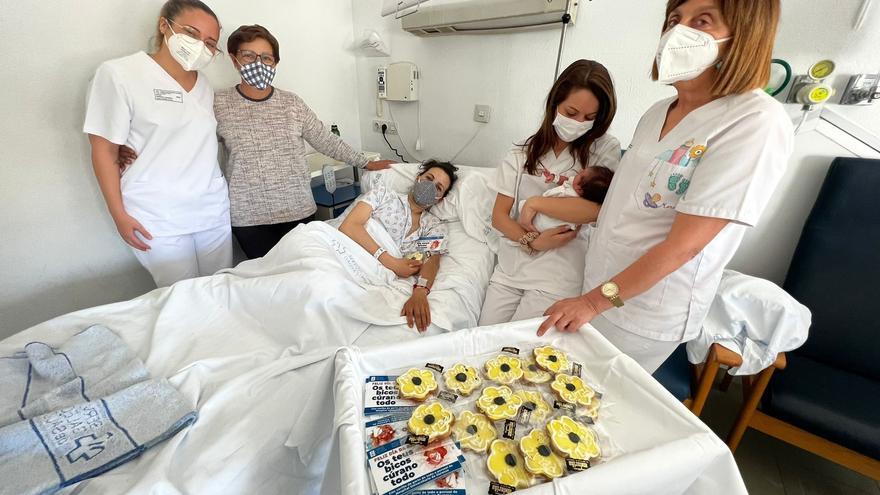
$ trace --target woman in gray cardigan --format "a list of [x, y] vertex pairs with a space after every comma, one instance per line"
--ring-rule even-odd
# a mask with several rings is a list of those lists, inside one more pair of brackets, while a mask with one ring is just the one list
[[263, 256], [288, 232], [300, 223], [312, 221], [316, 208], [310, 185], [310, 172], [305, 160], [306, 142], [323, 154], [356, 167], [376, 170], [387, 168], [392, 161], [370, 162], [330, 131], [300, 97], [293, 93], [275, 88], [271, 84], [280, 58], [278, 41], [268, 30], [258, 25], [246, 25], [240, 27], [228, 37], [227, 47], [234, 66], [241, 73], [242, 82], [234, 87], [215, 92], [214, 107], [221, 149], [227, 156], [225, 171], [229, 187], [233, 233], [247, 256], [253, 258]]

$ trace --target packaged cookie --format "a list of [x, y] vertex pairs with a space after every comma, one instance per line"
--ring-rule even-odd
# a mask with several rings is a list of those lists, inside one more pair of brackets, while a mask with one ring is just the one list
[[538, 366], [534, 359], [535, 358], [526, 358], [523, 363], [523, 379], [527, 382], [534, 384], [543, 384], [553, 380], [554, 375]]
[[566, 372], [570, 366], [570, 361], [567, 355], [560, 350], [550, 346], [542, 346], [534, 349], [533, 353], [535, 361], [539, 367], [550, 372], [555, 373]]
[[567, 416], [563, 416], [552, 420], [546, 426], [547, 432], [550, 438], [550, 443], [557, 452], [565, 458], [588, 461], [600, 456], [599, 441], [594, 431], [586, 425]]
[[500, 354], [485, 363], [485, 372], [488, 379], [505, 385], [509, 385], [519, 380], [523, 377], [523, 367], [522, 360], [517, 357], [504, 354]]
[[468, 396], [483, 383], [476, 368], [459, 363], [446, 370], [443, 374], [446, 388], [459, 395]]
[[494, 421], [507, 419], [512, 420], [516, 418], [519, 410], [523, 403], [522, 399], [515, 394], [507, 385], [485, 387], [477, 401], [476, 406], [481, 411], [489, 418]]
[[405, 373], [397, 377], [396, 381], [401, 398], [419, 401], [423, 401], [432, 393], [438, 389], [438, 385], [433, 372], [431, 370], [422, 368], [411, 368]]
[[526, 468], [524, 459], [519, 449], [517, 442], [511, 440], [499, 439], [492, 442], [486, 464], [489, 472], [493, 479], [502, 484], [515, 488], [528, 488], [534, 481], [532, 476]]
[[479, 453], [485, 453], [491, 444], [497, 437], [497, 432], [491, 420], [483, 414], [474, 412], [467, 410], [463, 410], [457, 417], [453, 426], [452, 431], [453, 437], [458, 441], [462, 448], [468, 450]]
[[557, 374], [550, 387], [562, 401], [577, 406], [589, 406], [597, 393], [579, 377], [560, 373], [561, 374]]
[[550, 479], [561, 477], [565, 473], [566, 465], [564, 459], [557, 454], [551, 446], [550, 438], [543, 428], [537, 428], [532, 430], [529, 434], [521, 438], [519, 442], [520, 450], [523, 456], [526, 468], [531, 474], [541, 476]]
[[435, 440], [447, 437], [450, 433], [455, 417], [453, 412], [441, 403], [435, 401], [419, 405], [413, 412], [407, 424], [408, 431], [412, 435], [426, 436], [428, 442], [434, 442]]
[[519, 398], [522, 402], [519, 420], [523, 423], [534, 425], [543, 425], [545, 421], [549, 418], [552, 412], [551, 406], [540, 391], [536, 390], [523, 389], [515, 392], [515, 396]]

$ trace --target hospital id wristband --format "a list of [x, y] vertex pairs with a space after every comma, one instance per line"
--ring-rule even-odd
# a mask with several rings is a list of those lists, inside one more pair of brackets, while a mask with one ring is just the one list
[[417, 288], [422, 288], [426, 290], [426, 295], [429, 295], [431, 291], [430, 288], [425, 285], [415, 284], [413, 286], [413, 290], [415, 290]]
[[373, 257], [377, 260], [381, 257], [381, 255], [385, 253], [386, 251], [384, 248], [380, 247], [373, 253]]

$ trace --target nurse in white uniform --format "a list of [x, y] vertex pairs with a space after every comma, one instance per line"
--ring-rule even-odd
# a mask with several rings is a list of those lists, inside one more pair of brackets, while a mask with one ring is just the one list
[[780, 0], [752, 0], [745, 2], [710, 0], [670, 0], [654, 68], [654, 78], [677, 89], [677, 96], [660, 101], [650, 108], [639, 122], [630, 147], [621, 162], [600, 213], [586, 259], [584, 295], [559, 301], [547, 310], [539, 335], [554, 327], [562, 331], [575, 331], [589, 321], [606, 337], [650, 372], [657, 369], [680, 343], [696, 337], [719, 284], [723, 270], [739, 246], [746, 231], [758, 221], [783, 174], [793, 147], [792, 125], [781, 104], [762, 91], [768, 79], [772, 48], [780, 11]]
[[489, 284], [480, 319], [481, 326], [540, 316], [548, 306], [558, 299], [579, 294], [583, 285], [584, 255], [586, 251], [586, 238], [578, 235], [578, 231], [565, 226], [539, 232], [527, 232], [517, 221], [520, 201], [538, 196], [571, 180], [587, 166], [604, 166], [614, 170], [620, 159], [620, 145], [618, 140], [606, 133], [616, 113], [616, 100], [610, 75], [603, 65], [593, 61], [579, 60], [570, 65], [559, 77], [548, 95], [541, 128], [523, 144], [512, 149], [499, 167], [496, 182], [497, 195], [493, 211], [493, 226], [502, 236], [498, 248], [498, 262]]
[[[97, 70], [90, 89], [84, 127], [91, 143], [93, 167], [110, 213], [122, 238], [133, 250], [138, 260], [151, 274], [159, 288], [183, 279], [211, 274], [232, 264], [232, 246], [227, 186], [219, 168], [217, 154], [216, 122], [213, 111], [213, 90], [200, 70], [216, 57], [220, 27], [216, 16], [206, 4], [196, 0], [170, 0], [161, 8], [157, 37], [158, 50], [152, 54], [141, 52], [103, 63]], [[133, 149], [138, 157], [133, 163], [121, 170], [117, 163], [120, 144]]]

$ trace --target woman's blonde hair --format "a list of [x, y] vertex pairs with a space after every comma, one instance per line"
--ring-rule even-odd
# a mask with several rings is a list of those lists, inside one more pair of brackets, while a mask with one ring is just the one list
[[[780, 0], [716, 0], [724, 19], [731, 31], [728, 50], [719, 70], [719, 74], [712, 88], [713, 95], [720, 96], [745, 93], [754, 89], [765, 87], [769, 81], [773, 47], [781, 9]], [[668, 0], [662, 32], [666, 31], [669, 14], [688, 0]], [[652, 73], [654, 81], [659, 77], [655, 61]]]

